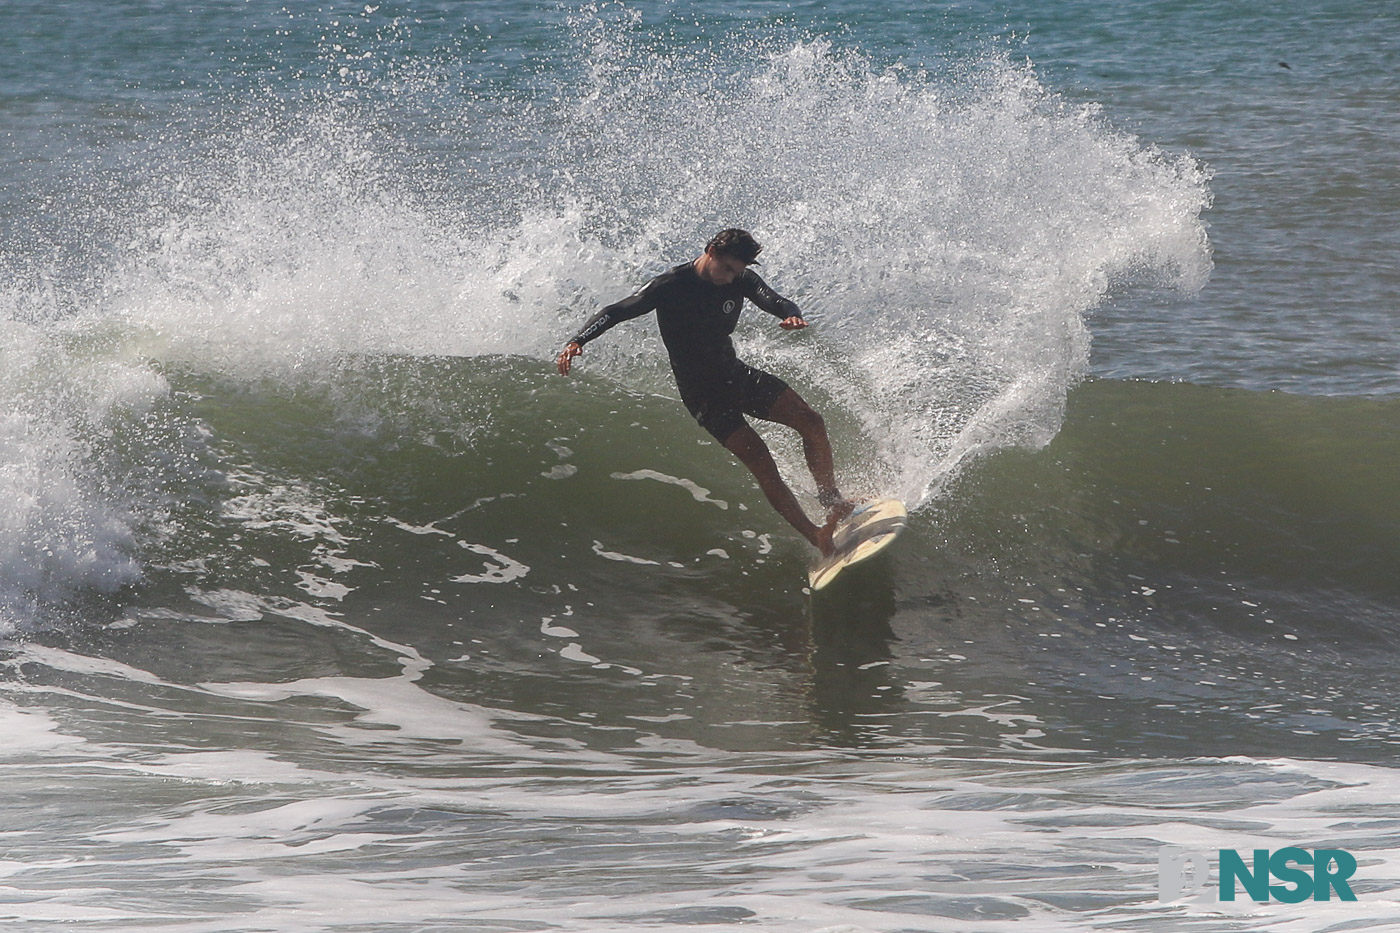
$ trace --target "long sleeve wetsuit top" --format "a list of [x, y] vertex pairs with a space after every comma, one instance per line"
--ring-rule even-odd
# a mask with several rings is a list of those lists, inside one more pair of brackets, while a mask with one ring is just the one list
[[774, 292], [752, 269], [746, 269], [728, 285], [716, 285], [701, 277], [692, 263], [682, 264], [654, 278], [634, 294], [607, 306], [589, 320], [572, 341], [582, 346], [617, 324], [655, 310], [659, 328], [679, 388], [684, 396], [693, 388], [728, 378], [738, 362], [731, 338], [746, 298], [778, 319], [802, 316], [796, 304]]

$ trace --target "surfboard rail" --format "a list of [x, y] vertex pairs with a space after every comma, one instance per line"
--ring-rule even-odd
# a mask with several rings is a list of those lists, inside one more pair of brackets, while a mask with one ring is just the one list
[[845, 568], [869, 559], [892, 543], [907, 525], [907, 509], [902, 501], [892, 498], [878, 498], [862, 504], [837, 526], [833, 534], [833, 552], [816, 563], [809, 572], [809, 586], [815, 592], [829, 585]]

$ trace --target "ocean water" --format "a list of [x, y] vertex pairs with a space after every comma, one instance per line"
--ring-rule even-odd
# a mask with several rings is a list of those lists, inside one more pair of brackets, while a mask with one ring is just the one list
[[[0, 824], [0, 922], [22, 931], [506, 931], [706, 928], [811, 931], [1345, 931], [1400, 926], [1400, 473], [1400, 224], [1400, 7], [1388, 2], [744, 2], [65, 3], [0, 3]], [[803, 307], [814, 326], [789, 335], [748, 314], [737, 335], [741, 355], [784, 376], [827, 415], [845, 488], [907, 499], [912, 526], [892, 550], [816, 597], [803, 589], [809, 554], [738, 465], [685, 416], [648, 319], [610, 331], [563, 380], [551, 357], [584, 319], [733, 224], [765, 243], [765, 278]], [[1355, 901], [1160, 900], [1161, 847], [1203, 851], [1338, 847], [1356, 856]], [[768, 433], [782, 467], [809, 506], [814, 492], [792, 437]]]

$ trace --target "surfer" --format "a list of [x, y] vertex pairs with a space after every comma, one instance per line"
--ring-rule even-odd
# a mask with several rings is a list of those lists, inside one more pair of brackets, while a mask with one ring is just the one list
[[[832, 533], [836, 523], [854, 508], [840, 493], [835, 480], [832, 453], [823, 418], [782, 379], [739, 361], [731, 340], [745, 299], [778, 318], [781, 329], [799, 330], [808, 326], [796, 304], [773, 291], [751, 268], [762, 248], [747, 231], [731, 228], [714, 235], [699, 258], [658, 275], [634, 294], [602, 309], [571, 339], [555, 360], [559, 373], [566, 375], [586, 344], [619, 323], [654, 311], [682, 401], [701, 426], [750, 469], [771, 505], [824, 556], [832, 551]], [[745, 419], [744, 414], [794, 428], [802, 437], [805, 459], [817, 485], [819, 503], [830, 511], [826, 524], [820, 527], [809, 518], [782, 477], [765, 442]]]

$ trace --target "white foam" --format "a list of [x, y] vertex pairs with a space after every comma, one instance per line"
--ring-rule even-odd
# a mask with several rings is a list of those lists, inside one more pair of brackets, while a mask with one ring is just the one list
[[541, 621], [540, 632], [550, 637], [561, 638], [575, 638], [579, 637], [579, 633], [565, 626], [554, 625], [552, 617], [547, 617]]
[[568, 660], [594, 665], [599, 665], [602, 663], [601, 659], [588, 653], [583, 650], [580, 644], [576, 643], [571, 643], [559, 651], [560, 656]]
[[[650, 914], [654, 923], [726, 917], [782, 932], [817, 929], [1056, 930], [1151, 928], [1178, 923], [1299, 931], [1363, 922], [1381, 927], [1400, 917], [1393, 811], [1395, 769], [1335, 762], [1248, 758], [1179, 760], [959, 758], [951, 749], [904, 744], [882, 750], [727, 751], [652, 735], [600, 748], [556, 732], [561, 721], [487, 710], [429, 693], [408, 675], [387, 678], [323, 677], [280, 683], [163, 684], [144, 671], [66, 651], [40, 649], [23, 660], [68, 672], [152, 687], [150, 707], [135, 707], [121, 744], [81, 740], [89, 729], [111, 739], [109, 700], [69, 690], [61, 694], [65, 707], [94, 702], [106, 716], [73, 716], [55, 745], [53, 715], [0, 703], [0, 722], [17, 725], [18, 754], [0, 754], [8, 785], [20, 801], [29, 787], [64, 787], [42, 810], [20, 807], [0, 872], [8, 884], [2, 916], [20, 924], [87, 919], [134, 929], [155, 923], [179, 933], [208, 933], [234, 925], [290, 933], [312, 916], [327, 928], [369, 921], [429, 927], [469, 913], [480, 924], [610, 930]], [[1212, 850], [1339, 845], [1358, 857], [1357, 903], [1159, 904], [1155, 868], [1160, 845]], [[183, 714], [239, 729], [198, 730], [211, 747], [161, 743]], [[689, 713], [657, 707], [628, 715], [628, 723], [662, 731], [686, 722]], [[566, 660], [599, 667], [599, 660], [572, 642], [560, 653]], [[204, 695], [203, 712], [181, 714], [192, 691]], [[527, 719], [536, 739], [510, 730], [510, 718]], [[159, 880], [182, 879], [172, 893]]]
[[219, 613], [218, 622], [255, 622], [269, 615], [290, 619], [318, 627], [343, 631], [396, 656], [407, 677], [414, 680], [434, 665], [412, 646], [392, 641], [363, 628], [344, 621], [333, 612], [314, 605], [283, 597], [259, 595], [232, 589], [205, 591], [195, 587], [187, 587], [186, 592], [193, 601], [208, 606]]
[[166, 682], [150, 672], [109, 659], [80, 654], [53, 647], [30, 643], [23, 646], [18, 653], [21, 659], [39, 663], [56, 670], [88, 675], [95, 675], [151, 685], [162, 685]]
[[626, 473], [615, 472], [610, 475], [612, 479], [621, 480], [652, 480], [681, 487], [690, 493], [697, 502], [712, 504], [723, 510], [727, 510], [729, 506], [728, 502], [710, 497], [710, 490], [700, 486], [693, 481], [673, 476], [649, 469], [644, 469]]
[[63, 734], [57, 721], [41, 708], [26, 708], [13, 705], [5, 698], [0, 698], [0, 732], [5, 738], [0, 744], [0, 760], [46, 754], [73, 751], [75, 746], [83, 745], [83, 739]]
[[578, 473], [578, 466], [571, 464], [559, 464], [554, 466], [548, 471], [542, 473], [541, 475], [550, 480], [560, 480], [569, 479]]
[[297, 571], [298, 581], [297, 586], [313, 597], [333, 599], [340, 602], [352, 591], [350, 587], [340, 583], [320, 577], [304, 571]]
[[457, 541], [459, 547], [487, 558], [487, 570], [478, 574], [463, 574], [450, 578], [451, 582], [472, 584], [481, 583], [499, 584], [512, 582], [522, 578], [529, 573], [530, 567], [486, 545]]
[[19, 295], [0, 288], [0, 632], [30, 620], [45, 605], [57, 604], [88, 589], [111, 593], [141, 577], [134, 555], [141, 499], [157, 494], [160, 471], [146, 470], [126, 480], [104, 474], [118, 432], [167, 396], [166, 381], [145, 366], [107, 359], [74, 346], [46, 328], [9, 319]]
[[220, 513], [225, 519], [238, 522], [248, 529], [271, 529], [307, 540], [328, 543], [336, 548], [335, 554], [350, 541], [339, 529], [339, 520], [326, 505], [324, 497], [305, 484], [296, 482], [273, 482], [244, 471], [233, 470], [227, 473], [227, 481], [232, 488], [246, 490], [243, 494], [225, 497], [220, 504]]
[[592, 549], [595, 554], [603, 558], [611, 561], [648, 566], [660, 566], [660, 562], [646, 558], [638, 557], [607, 549], [601, 542], [594, 540]]
[[[320, 697], [338, 700], [357, 708], [355, 722], [393, 727], [394, 739], [454, 740], [471, 743], [473, 747], [506, 750], [514, 746], [505, 741], [491, 739], [491, 718], [479, 708], [445, 699], [422, 689], [411, 674], [399, 677], [373, 679], [348, 677], [312, 678], [283, 683], [202, 683], [200, 689], [217, 696], [272, 703], [294, 697]], [[357, 735], [329, 725], [325, 733], [341, 737], [351, 745], [364, 740], [363, 730]]]

